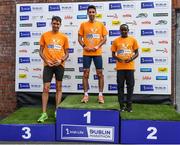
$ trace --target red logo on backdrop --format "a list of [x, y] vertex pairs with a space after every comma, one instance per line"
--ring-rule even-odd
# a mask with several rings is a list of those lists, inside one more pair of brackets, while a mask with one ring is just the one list
[[74, 17], [72, 16], [68, 15], [63, 18], [65, 19], [72, 19]]
[[168, 41], [166, 40], [162, 40], [157, 43], [161, 44], [168, 44]]

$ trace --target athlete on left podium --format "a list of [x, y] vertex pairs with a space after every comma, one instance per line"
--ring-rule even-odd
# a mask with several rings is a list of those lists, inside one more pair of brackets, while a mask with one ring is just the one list
[[[38, 120], [36, 120], [40, 123], [44, 123], [43, 122], [48, 119], [47, 110], [47, 106], [49, 95], [50, 85], [54, 74], [55, 74], [56, 86], [56, 97], [55, 95], [56, 106], [56, 108], [61, 101], [62, 95], [62, 80], [64, 73], [64, 63], [66, 59], [67, 59], [69, 55], [68, 50], [69, 46], [68, 37], [59, 31], [61, 24], [61, 18], [58, 16], [53, 16], [51, 22], [52, 26], [52, 30], [44, 33], [41, 37], [40, 40], [40, 56], [43, 60], [44, 61], [43, 78], [43, 84], [42, 103], [42, 113]], [[55, 112], [55, 116], [56, 118], [56, 114]]]

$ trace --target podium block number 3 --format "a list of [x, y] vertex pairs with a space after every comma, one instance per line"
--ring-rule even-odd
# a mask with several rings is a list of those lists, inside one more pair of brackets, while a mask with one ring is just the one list
[[22, 131], [24, 131], [24, 134], [22, 136], [23, 139], [27, 139], [31, 138], [31, 129], [28, 127], [24, 127], [23, 126]]
[[91, 123], [91, 112], [89, 111], [82, 116], [88, 118], [86, 119], [86, 123], [89, 124]]
[[148, 126], [147, 131], [150, 132], [147, 137], [147, 139], [153, 140], [157, 140], [157, 135], [156, 137], [157, 129], [158, 128], [153, 127], [149, 127]]

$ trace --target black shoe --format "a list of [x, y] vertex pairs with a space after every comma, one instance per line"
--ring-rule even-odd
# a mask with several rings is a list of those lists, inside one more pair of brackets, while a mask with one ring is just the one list
[[126, 111], [129, 112], [133, 112], [132, 109], [132, 104], [127, 104], [126, 107]]
[[127, 109], [126, 108], [124, 104], [120, 104], [120, 111], [123, 112]]

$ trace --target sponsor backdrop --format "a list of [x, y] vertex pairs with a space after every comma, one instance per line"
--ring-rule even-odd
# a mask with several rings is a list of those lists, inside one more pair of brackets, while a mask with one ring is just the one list
[[[17, 20], [16, 47], [16, 91], [27, 92], [42, 92], [42, 75], [43, 63], [39, 55], [39, 40], [42, 33], [51, 29], [51, 19], [53, 15], [58, 15], [63, 19], [61, 29], [62, 32], [66, 34], [69, 38], [70, 47], [69, 50], [70, 55], [66, 63], [65, 72], [63, 83], [63, 92], [73, 92], [75, 93], [82, 92], [82, 77], [83, 73], [82, 62], [82, 49], [78, 43], [77, 36], [80, 23], [89, 19], [86, 14], [86, 10], [89, 4], [95, 5], [97, 9], [96, 20], [103, 22], [109, 32], [107, 41], [103, 48], [103, 57], [105, 81], [105, 86], [104, 93], [117, 93], [115, 61], [111, 56], [110, 48], [113, 40], [120, 35], [119, 26], [123, 23], [128, 24], [130, 28], [129, 35], [132, 35], [137, 38], [140, 46], [139, 51], [140, 55], [136, 61], [136, 67], [135, 78], [136, 82], [135, 89], [135, 94], [171, 94], [171, 0], [161, 1], [163, 0], [153, 0], [151, 1], [123, 1], [113, 2], [71, 3], [21, 4], [17, 4], [17, 15], [16, 22]], [[98, 92], [98, 82], [95, 70], [94, 64], [92, 64], [91, 74], [90, 77], [89, 92]], [[54, 77], [51, 86], [51, 91], [54, 92], [55, 88]]]

